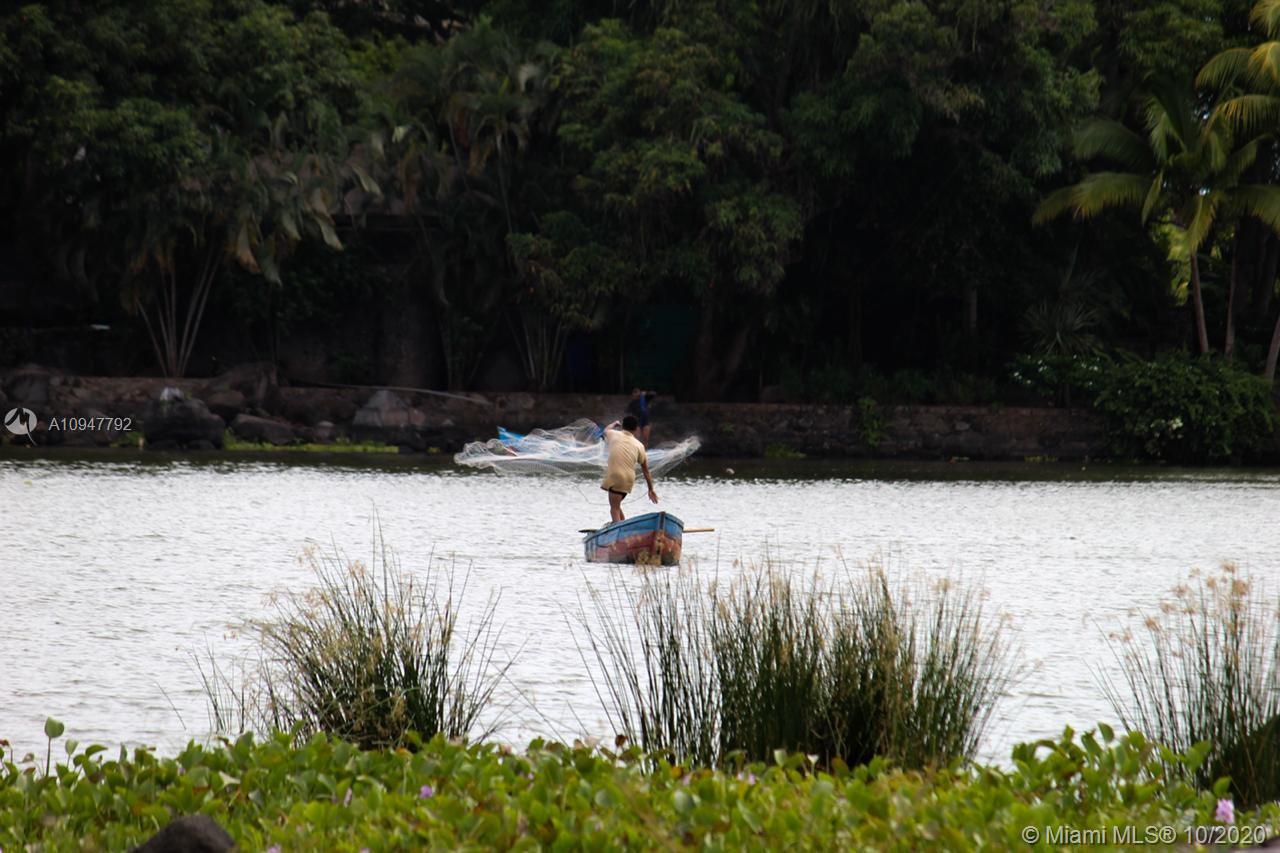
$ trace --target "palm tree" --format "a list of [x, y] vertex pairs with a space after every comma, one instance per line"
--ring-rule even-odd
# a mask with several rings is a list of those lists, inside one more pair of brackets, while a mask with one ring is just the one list
[[134, 197], [121, 215], [121, 243], [129, 258], [123, 288], [126, 306], [142, 318], [164, 376], [178, 378], [185, 376], [212, 288], [229, 261], [279, 286], [281, 264], [303, 239], [321, 239], [333, 249], [342, 249], [333, 218], [346, 188], [358, 180], [367, 193], [376, 194], [378, 190], [369, 177], [347, 157], [326, 151], [317, 139], [308, 140], [317, 150], [299, 150], [288, 143], [289, 116], [282, 114], [271, 124], [266, 141], [249, 150], [237, 144], [215, 145], [203, 169], [192, 169], [179, 181]]
[[[408, 53], [394, 81], [393, 98], [398, 116], [403, 120], [390, 137], [393, 144], [391, 185], [399, 192], [403, 208], [416, 224], [419, 250], [430, 276], [450, 388], [464, 385], [478, 364], [484, 348], [514, 299], [513, 289], [518, 277], [508, 250], [508, 240], [528, 220], [520, 200], [519, 159], [540, 131], [550, 94], [551, 47], [525, 44], [483, 19], [442, 46], [423, 45]], [[528, 338], [517, 335], [516, 345], [529, 355]], [[541, 385], [547, 380], [530, 375]]]
[[[1203, 67], [1197, 78], [1196, 85], [1233, 95], [1223, 100], [1219, 108], [1234, 126], [1247, 132], [1269, 132], [1273, 138], [1280, 136], [1280, 39], [1280, 0], [1261, 0], [1251, 9], [1250, 22], [1263, 32], [1267, 39], [1253, 47], [1242, 47], [1225, 50], [1214, 57]], [[1280, 316], [1277, 316], [1264, 368], [1264, 375], [1269, 382], [1274, 382], [1280, 353]], [[1228, 344], [1233, 336], [1234, 276], [1228, 310]]]
[[1091, 219], [1112, 207], [1137, 207], [1143, 223], [1167, 219], [1185, 233], [1190, 257], [1190, 279], [1199, 353], [1209, 352], [1197, 252], [1219, 222], [1250, 214], [1280, 233], [1280, 187], [1241, 184], [1243, 173], [1258, 160], [1262, 137], [1235, 148], [1233, 127], [1221, 109], [1206, 109], [1183, 89], [1162, 82], [1144, 99], [1141, 112], [1146, 135], [1139, 134], [1116, 120], [1096, 119], [1079, 128], [1074, 137], [1074, 153], [1079, 160], [1106, 159], [1129, 171], [1100, 171], [1089, 174], [1077, 184], [1057, 190], [1045, 198], [1034, 214], [1034, 221], [1041, 224], [1069, 211], [1079, 220]]

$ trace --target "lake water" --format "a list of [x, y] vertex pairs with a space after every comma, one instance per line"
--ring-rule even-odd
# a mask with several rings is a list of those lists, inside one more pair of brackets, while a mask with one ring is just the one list
[[[80, 742], [147, 743], [168, 751], [207, 735], [210, 724], [192, 654], [232, 655], [245, 646], [234, 625], [266, 612], [269, 592], [308, 587], [311, 576], [296, 558], [308, 540], [367, 555], [374, 515], [407, 571], [420, 571], [432, 555], [471, 569], [470, 609], [500, 592], [501, 655], [519, 653], [509, 675], [519, 694], [500, 737], [517, 744], [536, 734], [562, 738], [611, 734], [565, 619], [592, 582], [598, 585], [610, 569], [582, 563], [579, 530], [607, 518], [606, 501], [593, 482], [459, 472], [440, 460], [268, 459], [246, 455], [202, 461], [108, 454], [89, 457], [26, 456], [11, 450], [0, 462], [0, 732], [20, 752], [42, 750], [44, 717], [57, 716]], [[957, 464], [846, 465], [698, 462], [658, 482], [664, 506], [693, 526], [715, 526], [716, 533], [685, 536], [685, 555], [704, 570], [734, 571], [734, 560], [757, 561], [767, 553], [801, 572], [884, 557], [892, 570], [963, 579], [987, 590], [989, 610], [1006, 615], [1027, 671], [997, 713], [982, 757], [1003, 761], [1012, 743], [1114, 718], [1097, 684], [1097, 673], [1113, 666], [1106, 633], [1125, 624], [1130, 611], [1154, 608], [1189, 571], [1231, 561], [1255, 574], [1272, 575], [1280, 568], [1280, 472]], [[638, 491], [627, 508], [641, 512]]]

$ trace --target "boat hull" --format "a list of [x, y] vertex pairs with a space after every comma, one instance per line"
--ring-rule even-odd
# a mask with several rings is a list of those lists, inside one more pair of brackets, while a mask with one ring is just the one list
[[644, 565], [674, 565], [680, 562], [682, 548], [683, 522], [669, 512], [650, 513], [610, 524], [585, 535], [583, 541], [586, 560], [590, 562], [615, 563], [632, 563]]

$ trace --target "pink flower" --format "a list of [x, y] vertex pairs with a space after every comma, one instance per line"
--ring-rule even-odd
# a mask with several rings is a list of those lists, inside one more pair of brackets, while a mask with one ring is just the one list
[[349, 806], [352, 800], [353, 796], [353, 789], [348, 788], [344, 796], [343, 805], [345, 806]]
[[754, 773], [748, 772], [745, 774], [740, 771], [737, 775], [737, 779], [741, 781], [745, 781], [749, 784], [755, 785], [757, 778]]
[[419, 798], [422, 799], [430, 798], [434, 796], [434, 788], [429, 784], [424, 784], [420, 789], [419, 794]]
[[280, 845], [276, 844], [277, 845], [272, 845], [266, 849], [265, 853], [282, 853]]
[[1215, 820], [1225, 823], [1230, 824], [1234, 823], [1234, 805], [1232, 800], [1228, 798], [1218, 799], [1216, 810], [1214, 816]]

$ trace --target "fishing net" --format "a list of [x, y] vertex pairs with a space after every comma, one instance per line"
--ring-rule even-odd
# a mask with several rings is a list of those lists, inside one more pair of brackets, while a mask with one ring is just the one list
[[[608, 451], [601, 425], [587, 419], [580, 419], [565, 426], [552, 429], [536, 429], [527, 434], [516, 433], [500, 427], [497, 438], [469, 443], [454, 458], [457, 464], [478, 468], [488, 468], [503, 474], [602, 475], [607, 466]], [[673, 445], [647, 449], [646, 453], [650, 470], [655, 476], [670, 470], [693, 454], [701, 446], [697, 436], [687, 438]]]

